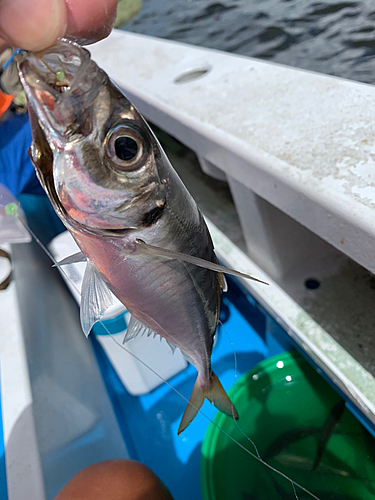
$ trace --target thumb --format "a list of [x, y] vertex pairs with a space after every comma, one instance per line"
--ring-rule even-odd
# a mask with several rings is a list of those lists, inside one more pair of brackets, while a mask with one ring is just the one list
[[59, 36], [63, 36], [66, 30], [67, 20], [67, 15], [64, 0], [0, 0], [0, 38], [4, 39], [12, 45], [18, 47], [28, 50], [40, 50], [45, 48], [54, 43]]

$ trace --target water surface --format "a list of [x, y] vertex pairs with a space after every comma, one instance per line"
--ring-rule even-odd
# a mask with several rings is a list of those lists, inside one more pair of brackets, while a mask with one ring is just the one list
[[143, 0], [143, 10], [124, 29], [135, 32], [236, 53], [369, 83], [375, 82], [375, 0], [350, 1], [330, 0], [317, 1], [309, 0], [229, 0], [218, 2], [207, 0]]

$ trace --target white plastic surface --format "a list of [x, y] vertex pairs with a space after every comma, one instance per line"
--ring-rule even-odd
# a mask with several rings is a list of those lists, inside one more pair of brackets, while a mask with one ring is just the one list
[[[264, 306], [286, 329], [290, 335], [361, 409], [375, 423], [375, 385], [372, 350], [373, 336], [371, 289], [345, 298], [340, 310], [340, 293], [356, 283], [355, 278], [368, 282], [369, 278], [353, 261], [343, 259], [345, 254], [371, 272], [375, 272], [375, 198], [374, 153], [375, 133], [373, 113], [375, 102], [375, 86], [368, 85], [235, 55], [124, 32], [113, 32], [110, 37], [91, 47], [93, 59], [115, 80], [129, 98], [148, 119], [195, 151], [204, 170], [212, 175], [218, 168], [226, 176], [233, 191], [252, 261], [233, 246], [226, 236], [213, 231], [216, 248], [224, 250], [223, 261], [237, 269], [242, 259], [254, 265], [254, 261], [283, 287], [264, 287], [243, 281]], [[299, 304], [314, 305], [314, 298], [307, 294], [303, 284], [311, 272], [319, 269], [323, 282], [322, 293], [331, 292], [312, 317]], [[348, 317], [347, 331], [343, 337], [339, 326], [343, 317]], [[357, 332], [358, 318], [370, 318]], [[245, 270], [262, 278], [262, 274], [246, 266]], [[350, 335], [350, 324], [356, 331], [356, 337]], [[327, 243], [339, 250], [334, 253]], [[295, 274], [292, 281], [287, 274]]]
[[[4, 185], [0, 183], [0, 244], [11, 243], [11, 244], [18, 243], [26, 243], [31, 241], [31, 236], [27, 230], [18, 219], [25, 220], [25, 215], [18, 201]], [[14, 215], [10, 215], [6, 213], [6, 206], [12, 203], [17, 204], [17, 217]]]
[[[6, 452], [5, 453], [8, 493], [9, 500], [27, 499], [32, 500], [43, 500], [45, 496], [39, 452], [35, 429], [35, 423], [32, 408], [33, 404], [21, 325], [16, 294], [15, 282], [12, 282], [6, 290], [0, 291], [0, 356], [1, 378], [1, 399], [4, 439]], [[2, 245], [3, 249], [10, 252], [10, 245]]]
[[248, 289], [254, 298], [270, 313], [277, 323], [282, 326], [293, 340], [312, 358], [317, 365], [363, 413], [371, 422], [375, 425], [375, 378], [335, 340], [330, 335], [324, 328], [305, 312], [303, 308], [246, 255], [237, 247], [214, 225], [206, 219], [207, 224], [212, 236], [218, 257], [224, 264], [255, 276], [269, 283], [269, 287], [244, 279], [240, 279], [244, 287]]
[[[177, 348], [174, 355], [165, 340], [158, 337], [154, 338], [145, 336], [137, 337], [125, 344], [126, 351], [119, 346], [114, 340], [121, 344], [124, 337], [124, 332], [112, 336], [106, 335], [98, 335], [97, 339], [104, 349], [122, 382], [130, 394], [135, 395], [139, 395], [148, 393], [163, 383], [163, 379], [167, 380], [186, 368], [188, 363]], [[158, 375], [149, 370], [143, 363], [146, 364], [154, 370]], [[137, 360], [132, 354], [140, 358], [142, 363]]]
[[[375, 272], [375, 185], [374, 152], [375, 134], [373, 110], [375, 103], [375, 86], [368, 85], [239, 56], [123, 32], [115, 31], [106, 39], [90, 47], [94, 60], [116, 81], [142, 113], [153, 122], [191, 148], [201, 157], [262, 197], [371, 271]], [[207, 69], [205, 75], [195, 78], [201, 69]], [[185, 82], [177, 83], [180, 75], [185, 75]], [[192, 78], [186, 79], [188, 71]]]

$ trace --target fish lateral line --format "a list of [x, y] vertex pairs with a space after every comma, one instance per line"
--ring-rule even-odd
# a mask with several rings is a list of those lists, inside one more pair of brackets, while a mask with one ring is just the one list
[[138, 238], [137, 237], [136, 242], [138, 248], [136, 251], [150, 256], [161, 257], [166, 259], [183, 261], [197, 266], [221, 273], [229, 274], [237, 277], [249, 279], [266, 285], [270, 285], [268, 283], [248, 274], [225, 267], [210, 261], [175, 251], [151, 245]]

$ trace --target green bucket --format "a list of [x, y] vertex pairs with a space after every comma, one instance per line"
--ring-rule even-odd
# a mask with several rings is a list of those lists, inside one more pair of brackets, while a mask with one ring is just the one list
[[[375, 500], [375, 440], [349, 411], [340, 397], [300, 355], [294, 352], [275, 356], [260, 363], [240, 379], [230, 392], [240, 417], [238, 423], [243, 432], [255, 443], [261, 456], [270, 465], [303, 486], [321, 500]], [[210, 424], [202, 446], [201, 459], [201, 476], [203, 500], [296, 500], [291, 483], [257, 461], [227, 437], [215, 425]], [[213, 422], [247, 449], [255, 453], [253, 445], [241, 432], [232, 419], [218, 412]], [[313, 497], [296, 487], [299, 500], [307, 500]]]

